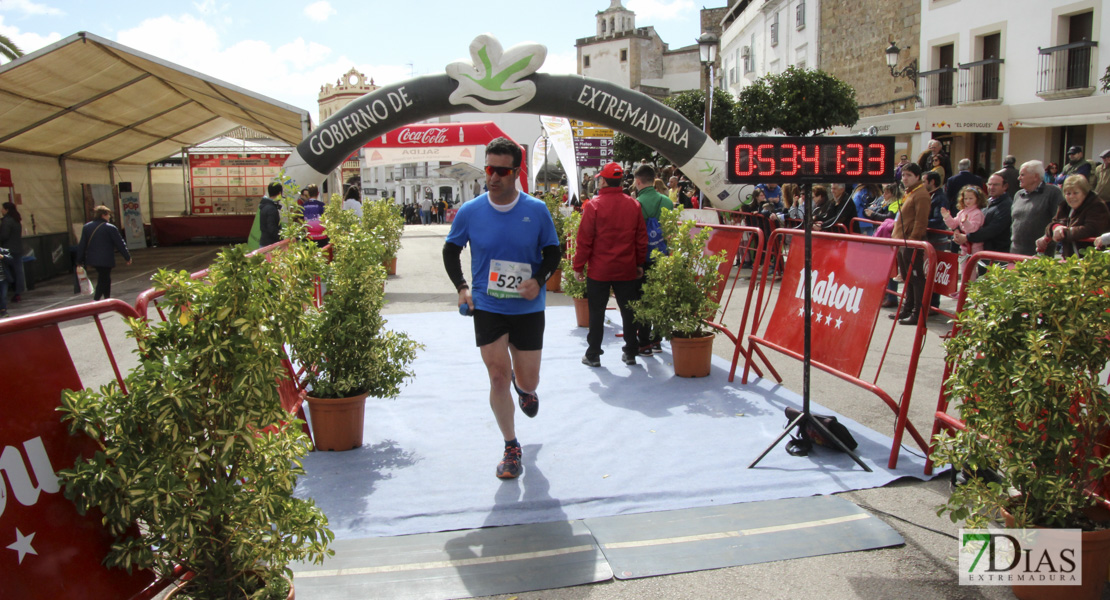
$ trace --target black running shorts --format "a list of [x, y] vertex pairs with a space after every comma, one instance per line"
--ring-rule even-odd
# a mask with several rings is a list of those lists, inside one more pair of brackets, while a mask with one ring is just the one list
[[509, 315], [475, 309], [474, 314], [474, 323], [476, 343], [478, 347], [485, 346], [498, 340], [505, 334], [509, 334], [509, 343], [519, 350], [526, 351], [541, 350], [543, 345], [543, 336], [545, 325], [545, 316], [543, 311], [517, 315]]

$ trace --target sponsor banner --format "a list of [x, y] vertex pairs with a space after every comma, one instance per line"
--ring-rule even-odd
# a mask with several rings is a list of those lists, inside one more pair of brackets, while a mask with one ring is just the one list
[[[892, 247], [855, 241], [835, 240], [814, 236], [812, 243], [812, 310], [811, 359], [858, 378], [862, 369], [894, 257]], [[779, 297], [767, 329], [766, 340], [801, 354], [804, 350], [804, 254], [803, 237], [799, 235], [794, 238], [786, 263]]]
[[543, 164], [547, 157], [548, 143], [547, 137], [539, 136], [534, 143], [532, 147], [532, 153], [530, 158], [531, 164], [531, 168], [529, 176], [530, 189], [535, 190], [536, 179], [537, 173], [542, 169]]
[[526, 43], [505, 50], [494, 37], [482, 34], [469, 45], [472, 62], [460, 61], [447, 65], [445, 74], [429, 75], [387, 85], [356, 99], [312, 131], [298, 146], [285, 166], [288, 174], [301, 185], [320, 181], [361, 146], [396, 129], [436, 117], [467, 112], [501, 113], [514, 112], [565, 117], [588, 122], [623, 133], [655, 149], [691, 177], [719, 208], [735, 206], [740, 186], [728, 185], [724, 178], [724, 151], [698, 127], [670, 108], [644, 94], [610, 82], [573, 75], [552, 75], [537, 72], [547, 54], [544, 45]]
[[120, 196], [124, 233], [129, 249], [146, 248], [145, 232], [141, 212], [141, 207], [138, 194], [123, 192]]
[[368, 167], [419, 162], [458, 162], [473, 163], [476, 153], [473, 147], [467, 146], [457, 146], [437, 147], [420, 146], [418, 147], [388, 148], [363, 148], [362, 153], [363, 166]]
[[568, 199], [580, 195], [579, 185], [580, 179], [575, 159], [574, 142], [569, 121], [564, 117], [540, 116], [540, 120], [547, 134], [551, 147], [559, 158], [567, 176]]
[[473, 146], [486, 144], [490, 140], [505, 135], [503, 131], [492, 122], [454, 122], [450, 123], [437, 123], [409, 124], [369, 140], [363, 146], [370, 148], [391, 148], [425, 146]]
[[[1083, 571], [1081, 529], [959, 529], [959, 585], [975, 586], [1081, 586]], [[1094, 574], [1104, 577], [1106, 573]]]
[[944, 251], [937, 251], [937, 267], [935, 274], [934, 286], [933, 291], [936, 293], [949, 296], [953, 296], [957, 293], [960, 279], [958, 269], [958, 254]]
[[64, 497], [55, 472], [72, 467], [78, 456], [92, 456], [98, 447], [90, 438], [70, 436], [56, 411], [63, 390], [83, 388], [57, 324], [2, 336], [5, 347], [21, 349], [6, 355], [6, 367], [29, 376], [8, 378], [0, 393], [7, 411], [0, 425], [0, 553], [1, 597], [37, 600], [77, 597], [94, 600], [129, 598], [154, 579], [148, 571], [129, 574], [126, 570], [106, 567], [101, 564], [114, 539], [101, 524], [98, 512], [79, 515], [74, 505]]

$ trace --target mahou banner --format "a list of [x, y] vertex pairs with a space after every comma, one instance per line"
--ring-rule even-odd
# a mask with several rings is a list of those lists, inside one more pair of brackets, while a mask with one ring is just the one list
[[123, 569], [105, 567], [101, 563], [113, 539], [101, 525], [99, 511], [80, 516], [72, 502], [64, 497], [56, 472], [72, 466], [79, 455], [90, 457], [96, 448], [91, 439], [70, 436], [57, 411], [63, 389], [80, 389], [82, 385], [57, 324], [6, 335], [2, 338], [5, 347], [21, 349], [6, 356], [6, 367], [25, 376], [7, 378], [0, 394], [7, 411], [0, 425], [0, 542], [0, 598], [51, 600], [62, 598], [109, 600], [132, 597], [154, 579], [148, 571], [129, 573]]
[[[858, 378], [862, 369], [894, 257], [894, 248], [883, 245], [827, 239], [815, 235], [812, 241], [812, 314], [811, 359]], [[778, 300], [764, 336], [767, 341], [801, 354], [804, 350], [804, 261], [803, 238], [795, 235], [786, 263]]]

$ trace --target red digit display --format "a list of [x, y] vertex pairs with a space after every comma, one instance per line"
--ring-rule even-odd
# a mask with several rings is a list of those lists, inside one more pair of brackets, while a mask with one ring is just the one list
[[807, 146], [803, 144], [800, 153], [800, 160], [802, 163], [810, 163], [812, 166], [812, 172], [806, 173], [803, 165], [803, 175], [817, 175], [821, 172], [820, 167], [820, 147], [815, 144], [808, 146], [812, 153], [811, 155], [807, 156]]
[[863, 144], [853, 143], [847, 145], [847, 157], [846, 162], [850, 165], [854, 163], [854, 166], [847, 169], [846, 174], [850, 176], [858, 176], [864, 172], [864, 151]]
[[727, 150], [730, 160], [727, 171], [728, 181], [733, 184], [774, 183], [884, 183], [893, 181], [893, 165], [890, 161], [894, 154], [894, 139], [890, 137], [864, 136], [796, 137], [776, 137], [738, 136], [727, 138]]
[[795, 175], [799, 171], [799, 166], [797, 157], [798, 149], [795, 144], [784, 144], [782, 147], [782, 152], [780, 156], [780, 163], [790, 163], [790, 169], [785, 169], [780, 166], [780, 175], [788, 177]]
[[[750, 176], [754, 171], [755, 167], [753, 159], [753, 149], [751, 145], [744, 144], [736, 147], [733, 153], [734, 159], [734, 173], [741, 176]], [[742, 162], [742, 155], [744, 160]]]
[[773, 156], [773, 150], [774, 146], [770, 144], [762, 144], [757, 147], [756, 156], [760, 165], [758, 175], [765, 176], [777, 174], [775, 167], [775, 161], [767, 155], [770, 154]]
[[867, 172], [868, 175], [880, 176], [886, 173], [886, 148], [884, 144], [873, 143], [868, 146], [869, 150], [868, 159], [869, 166]]

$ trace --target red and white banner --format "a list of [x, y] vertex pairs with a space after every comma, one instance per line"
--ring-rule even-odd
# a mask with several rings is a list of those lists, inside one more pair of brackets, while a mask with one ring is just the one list
[[958, 255], [951, 252], [937, 251], [937, 267], [935, 275], [933, 292], [944, 295], [953, 296], [957, 293], [960, 281], [958, 267]]
[[[862, 369], [894, 257], [893, 249], [887, 246], [815, 237], [812, 241], [812, 317], [811, 358], [838, 371], [858, 377]], [[786, 264], [778, 300], [765, 334], [766, 340], [802, 355], [804, 349], [804, 254], [802, 236], [795, 236]]]
[[567, 180], [568, 200], [577, 195], [581, 200], [580, 181], [575, 156], [573, 137], [569, 120], [565, 117], [547, 116], [540, 115], [540, 120], [549, 140], [550, 147], [559, 158], [566, 174]]
[[439, 147], [428, 146], [399, 148], [362, 148], [363, 166], [367, 167], [422, 162], [450, 162], [455, 163], [462, 162], [470, 164], [474, 162], [475, 154], [475, 147], [467, 146]]
[[91, 456], [96, 447], [90, 438], [70, 437], [57, 412], [62, 389], [81, 389], [81, 383], [57, 324], [3, 335], [4, 347], [21, 349], [5, 355], [6, 367], [21, 376], [6, 379], [0, 393], [6, 411], [0, 427], [0, 513], [0, 597], [51, 600], [59, 598], [114, 599], [131, 597], [154, 579], [148, 571], [129, 574], [123, 569], [109, 569], [101, 564], [113, 539], [101, 525], [99, 512], [79, 516], [74, 505], [64, 497], [55, 472], [72, 467], [78, 455]]

